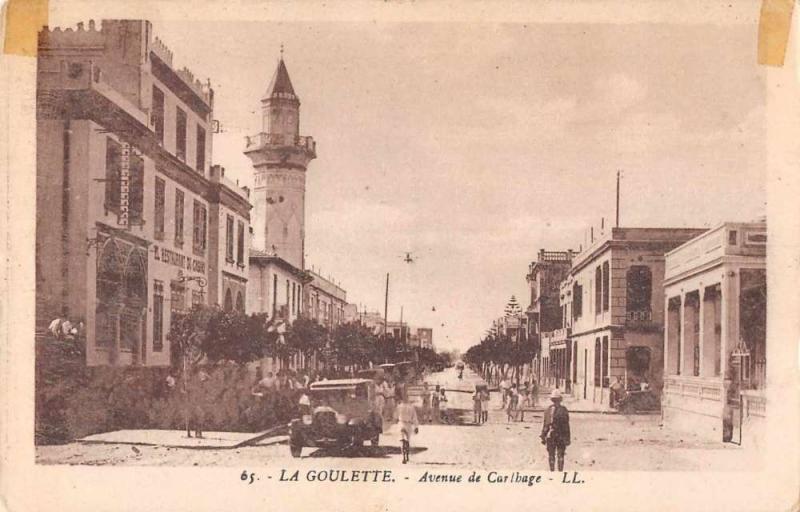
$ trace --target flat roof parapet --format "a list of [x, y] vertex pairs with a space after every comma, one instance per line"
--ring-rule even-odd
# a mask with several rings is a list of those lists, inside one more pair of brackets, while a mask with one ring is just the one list
[[159, 37], [155, 37], [152, 42], [150, 47], [151, 51], [155, 53], [159, 58], [171, 67], [172, 67], [173, 63], [173, 53], [164, 43]]
[[175, 70], [176, 74], [191, 88], [202, 98], [204, 99], [206, 103], [210, 104], [211, 100], [210, 89], [207, 84], [202, 83], [200, 80], [196, 79], [193, 73], [188, 68], [184, 67], [179, 70]]
[[101, 29], [97, 30], [95, 20], [89, 20], [88, 27], [82, 22], [77, 23], [76, 28], [69, 27], [65, 28], [44, 26], [38, 33], [38, 45], [50, 48], [93, 47], [102, 47], [105, 43], [106, 32], [104, 32], [105, 26], [105, 21], [102, 22]]

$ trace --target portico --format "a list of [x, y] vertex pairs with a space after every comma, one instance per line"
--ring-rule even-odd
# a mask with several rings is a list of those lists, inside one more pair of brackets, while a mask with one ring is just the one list
[[665, 335], [664, 366], [665, 380], [663, 406], [665, 422], [673, 427], [700, 432], [710, 437], [727, 441], [739, 439], [739, 425], [756, 428], [763, 418], [765, 408], [764, 389], [766, 382], [766, 223], [725, 223], [666, 254], [665, 287]]

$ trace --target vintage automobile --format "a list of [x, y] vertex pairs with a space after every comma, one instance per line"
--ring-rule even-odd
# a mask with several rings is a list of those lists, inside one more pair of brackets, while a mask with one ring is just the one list
[[308, 393], [311, 403], [311, 413], [289, 423], [290, 430], [289, 439], [290, 450], [293, 457], [300, 457], [303, 447], [339, 447], [362, 446], [365, 440], [369, 440], [373, 446], [377, 446], [382, 429], [382, 419], [375, 406], [376, 397], [374, 380], [369, 379], [343, 379], [316, 382], [310, 385]]

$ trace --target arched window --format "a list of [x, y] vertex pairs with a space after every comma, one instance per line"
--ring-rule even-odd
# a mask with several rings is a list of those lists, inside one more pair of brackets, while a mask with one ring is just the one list
[[119, 313], [119, 306], [123, 298], [123, 289], [122, 284], [125, 265], [125, 255], [122, 247], [117, 244], [115, 240], [108, 238], [98, 252], [96, 279], [96, 307], [95, 316], [96, 344], [102, 346], [114, 344], [117, 338], [117, 320]]
[[651, 272], [648, 266], [638, 265], [630, 267], [626, 274], [627, 288], [627, 312], [645, 313], [651, 311], [652, 279]]
[[142, 347], [142, 327], [144, 320], [144, 314], [147, 304], [147, 287], [146, 254], [142, 249], [135, 247], [129, 247], [129, 251], [124, 272], [124, 306], [120, 320], [120, 347], [135, 350], [138, 355]]
[[122, 348], [131, 349], [141, 347], [143, 322], [147, 304], [147, 256], [145, 250], [109, 236], [98, 250], [96, 281], [95, 337], [97, 346], [115, 346], [118, 340]]
[[228, 289], [225, 294], [224, 305], [224, 309], [227, 313], [228, 312], [232, 311], [233, 307], [233, 303], [231, 291], [232, 290]]
[[240, 290], [238, 293], [237, 291], [236, 304], [236, 310], [243, 313], [245, 310], [245, 306], [243, 296]]

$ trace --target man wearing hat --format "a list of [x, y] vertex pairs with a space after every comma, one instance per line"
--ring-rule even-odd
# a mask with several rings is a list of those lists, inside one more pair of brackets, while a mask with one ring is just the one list
[[565, 451], [570, 442], [570, 434], [569, 417], [567, 409], [562, 404], [562, 396], [560, 390], [556, 388], [552, 392], [550, 396], [552, 403], [545, 412], [544, 421], [541, 437], [542, 444], [547, 447], [550, 471], [555, 471], [556, 457], [557, 455], [558, 471], [563, 471]]

